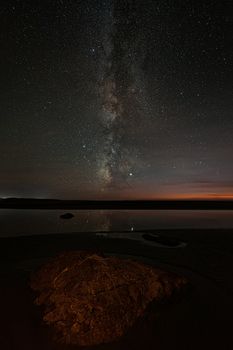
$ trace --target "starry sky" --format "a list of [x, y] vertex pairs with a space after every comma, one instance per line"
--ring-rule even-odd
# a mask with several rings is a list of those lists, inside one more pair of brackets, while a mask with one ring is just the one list
[[204, 0], [157, 0], [56, 0], [50, 1], [2, 0], [0, 11], [0, 43], [1, 47], [0, 66], [0, 196], [77, 199], [110, 199], [203, 198], [233, 198], [233, 74], [232, 11], [230, 1]]

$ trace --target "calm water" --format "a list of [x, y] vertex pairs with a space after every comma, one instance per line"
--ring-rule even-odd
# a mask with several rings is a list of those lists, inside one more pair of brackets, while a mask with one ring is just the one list
[[67, 220], [61, 219], [60, 215], [66, 213], [66, 211], [58, 210], [18, 210], [0, 209], [0, 237], [24, 235], [31, 235], [53, 233], [78, 232], [107, 231], [132, 231], [147, 229], [162, 229], [193, 228], [197, 229], [206, 228], [233, 228], [233, 211], [169, 211], [165, 210], [135, 211], [122, 211], [118, 210], [112, 211], [105, 210], [99, 211], [75, 210], [71, 211], [74, 215], [74, 218]]

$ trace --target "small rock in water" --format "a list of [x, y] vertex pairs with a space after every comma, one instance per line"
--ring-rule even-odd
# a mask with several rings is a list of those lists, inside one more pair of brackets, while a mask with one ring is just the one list
[[65, 219], [70, 219], [74, 217], [75, 216], [71, 213], [68, 213], [60, 215], [60, 218]]
[[184, 242], [182, 242], [176, 238], [175, 237], [171, 237], [155, 234], [151, 233], [153, 234], [147, 233], [149, 234], [143, 234], [142, 236], [145, 240], [154, 242], [164, 246], [176, 248], [174, 247], [180, 247], [185, 245]]

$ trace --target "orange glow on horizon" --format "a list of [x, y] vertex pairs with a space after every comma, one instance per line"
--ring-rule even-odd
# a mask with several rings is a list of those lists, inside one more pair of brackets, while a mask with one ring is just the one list
[[[120, 192], [114, 193], [107, 193], [101, 196], [97, 195], [95, 196], [96, 200], [233, 200], [233, 193], [173, 193], [175, 192], [167, 193], [155, 193], [157, 194], [150, 193], [150, 194], [143, 192], [139, 193], [135, 192], [125, 193], [126, 192], [118, 193]], [[89, 199], [93, 199], [93, 196], [89, 196], [92, 197]]]
[[158, 199], [167, 200], [194, 200], [192, 199], [199, 200], [210, 200], [208, 199], [215, 200], [233, 200], [233, 193], [228, 194], [222, 193], [205, 193], [207, 194], [201, 193], [196, 193], [190, 194], [192, 193], [187, 193], [177, 194], [174, 193], [170, 194], [166, 194], [159, 196], [149, 196], [151, 197], [146, 199], [155, 200], [160, 200]]

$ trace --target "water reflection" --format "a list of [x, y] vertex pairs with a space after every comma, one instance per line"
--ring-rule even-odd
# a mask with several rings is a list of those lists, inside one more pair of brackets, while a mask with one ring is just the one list
[[73, 210], [74, 217], [69, 220], [62, 220], [59, 216], [67, 212], [60, 210], [12, 210], [4, 209], [0, 211], [0, 236], [28, 235], [54, 233], [75, 232], [116, 231], [122, 231], [124, 230], [133, 232], [138, 230], [151, 229], [175, 229], [192, 228], [196, 229], [205, 228], [233, 228], [233, 211], [197, 211], [161, 210], [135, 211], [131, 210], [127, 211], [115, 210], [116, 211], [100, 210], [95, 210], [91, 211], [83, 210]]

